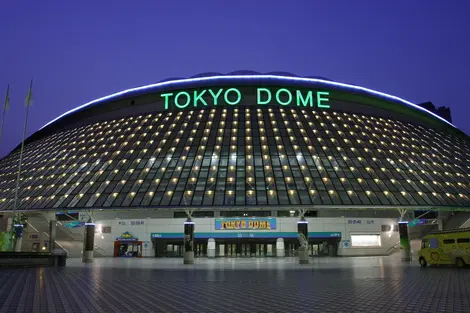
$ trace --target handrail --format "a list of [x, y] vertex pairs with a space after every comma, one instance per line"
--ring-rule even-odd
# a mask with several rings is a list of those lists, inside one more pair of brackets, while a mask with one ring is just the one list
[[[65, 227], [61, 227], [59, 228], [68, 234], [68, 236], [72, 237], [75, 241], [83, 240], [84, 236], [80, 234], [76, 234], [72, 232]], [[41, 220], [47, 224], [49, 224], [50, 221], [46, 219], [42, 213], [39, 213], [34, 216], [39, 216]]]
[[399, 240], [397, 243], [396, 243], [387, 250], [386, 254], [389, 255], [390, 255], [392, 251], [398, 248], [400, 244]]
[[107, 255], [106, 254], [106, 251], [95, 244], [94, 245], [94, 249], [98, 252], [103, 256]]
[[[68, 254], [69, 254], [68, 250], [63, 247], [60, 243], [55, 240], [54, 239], [55, 244], [56, 244], [63, 250]], [[47, 233], [45, 232], [44, 232], [45, 235], [49, 237], [51, 236]]]
[[[54, 240], [54, 243], [57, 245], [68, 254], [69, 253], [67, 249], [66, 249], [56, 240]], [[40, 232], [30, 223], [32, 222], [27, 221], [27, 222], [36, 232]], [[45, 221], [47, 224], [47, 221], [42, 214], [39, 214], [39, 215], [43, 221]], [[50, 237], [50, 234], [44, 231], [42, 232], [48, 237]]]
[[[74, 238], [75, 241], [81, 241], [85, 238], [83, 234], [77, 234], [72, 232], [64, 227], [60, 227], [60, 229], [66, 232], [70, 237]], [[98, 246], [99, 245], [94, 244], [94, 250], [95, 250], [99, 253], [104, 256], [106, 255], [106, 251]], [[39, 216], [41, 220], [47, 224], [49, 222], [42, 214], [38, 214], [34, 216]], [[69, 251], [62, 246], [56, 239], [55, 242], [58, 246], [69, 254]], [[31, 224], [28, 220], [28, 224], [32, 226], [37, 232], [38, 230]], [[51, 235], [44, 231], [42, 232], [49, 237]]]

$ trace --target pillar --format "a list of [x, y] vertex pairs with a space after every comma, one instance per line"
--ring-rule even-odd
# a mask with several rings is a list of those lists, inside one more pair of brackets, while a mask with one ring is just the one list
[[194, 232], [195, 224], [189, 216], [188, 218], [184, 223], [184, 264], [193, 264], [194, 262]]
[[299, 260], [299, 264], [307, 264], [309, 263], [308, 250], [308, 223], [302, 216], [301, 218], [297, 223], [298, 236], [300, 245], [298, 250]]
[[20, 224], [15, 224], [14, 227], [14, 229], [16, 237], [15, 248], [15, 252], [21, 252], [23, 235], [24, 227], [24, 225]]
[[282, 238], [278, 238], [276, 242], [276, 256], [279, 257], [284, 257], [285, 255], [285, 250], [284, 239]]
[[85, 223], [84, 240], [83, 253], [82, 258], [82, 262], [87, 263], [92, 263], [93, 261], [94, 244], [95, 226], [95, 222], [94, 224], [91, 218]]
[[209, 238], [208, 241], [207, 250], [207, 254], [208, 258], [215, 258], [216, 254], [216, 243], [214, 238]]
[[399, 227], [400, 246], [401, 252], [401, 257], [402, 261], [410, 261], [411, 259], [411, 252], [408, 234], [408, 221], [401, 221], [398, 223]]
[[53, 253], [55, 249], [56, 233], [56, 227], [57, 223], [56, 220], [50, 220], [49, 227], [49, 244], [48, 242], [49, 248], [49, 252], [52, 253]]

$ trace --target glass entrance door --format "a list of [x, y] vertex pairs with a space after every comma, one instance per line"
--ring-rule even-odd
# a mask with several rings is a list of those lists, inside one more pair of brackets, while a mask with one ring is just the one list
[[259, 244], [254, 244], [255, 247], [254, 252], [255, 252], [253, 256], [258, 257], [264, 257], [265, 255], [266, 248], [266, 244], [261, 243]]
[[226, 244], [226, 253], [227, 257], [236, 257], [237, 255], [237, 249], [236, 244]]
[[240, 252], [241, 257], [250, 257], [250, 245], [248, 244], [242, 243], [241, 246], [241, 254]]
[[289, 243], [285, 243], [285, 256], [288, 257], [293, 257], [297, 256], [297, 248], [298, 244], [291, 242]]
[[165, 256], [168, 257], [182, 257], [183, 255], [184, 250], [183, 245], [175, 244], [167, 244], [166, 247]]
[[257, 240], [249, 239], [227, 240], [220, 240], [216, 239], [216, 257], [258, 257], [275, 256], [274, 250], [275, 248], [275, 240]]
[[314, 256], [318, 256], [319, 251], [318, 244], [312, 244], [310, 245], [309, 246], [309, 255]]
[[207, 243], [197, 243], [195, 247], [195, 252], [194, 250], [195, 257], [206, 257], [207, 255]]
[[216, 256], [223, 257], [226, 255], [225, 248], [225, 244], [218, 244], [217, 247], [216, 252], [217, 252]]

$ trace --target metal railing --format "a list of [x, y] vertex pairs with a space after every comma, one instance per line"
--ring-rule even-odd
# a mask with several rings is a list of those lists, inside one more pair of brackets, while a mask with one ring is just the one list
[[94, 246], [94, 250], [100, 254], [101, 254], [102, 257], [106, 256], [106, 251], [95, 244]]
[[390, 255], [396, 250], [400, 247], [400, 243], [399, 241], [396, 243], [387, 250], [386, 253], [388, 255]]

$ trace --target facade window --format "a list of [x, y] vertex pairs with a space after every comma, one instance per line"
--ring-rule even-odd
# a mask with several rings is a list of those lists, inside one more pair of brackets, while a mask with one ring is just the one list
[[270, 217], [271, 215], [271, 211], [240, 211], [236, 210], [238, 211], [221, 211], [220, 214], [221, 217]]
[[381, 225], [381, 231], [384, 232], [388, 232], [392, 230], [392, 225]]
[[[168, 112], [156, 112], [144, 115], [126, 116], [115, 120], [101, 121], [57, 131], [29, 143], [25, 146], [23, 179], [19, 193], [19, 209], [62, 209], [155, 207], [202, 206], [258, 206], [267, 205], [289, 207], [290, 205], [421, 206], [469, 206], [468, 159], [470, 144], [465, 139], [402, 121], [344, 112], [338, 114], [294, 108], [288, 110], [278, 107], [247, 107], [241, 110], [234, 107], [219, 107], [211, 110]], [[17, 149], [0, 161], [0, 210], [11, 210], [19, 153]], [[434, 218], [438, 215], [436, 211], [414, 211], [415, 217]]]
[[[207, 217], [209, 218], [214, 217], [214, 211], [194, 211], [192, 215], [193, 218], [203, 218]], [[186, 212], [176, 211], [178, 212], [174, 212], [174, 218], [187, 218], [187, 216]]]
[[104, 233], [111, 233], [111, 226], [104, 226], [103, 225], [102, 230], [101, 232]]

